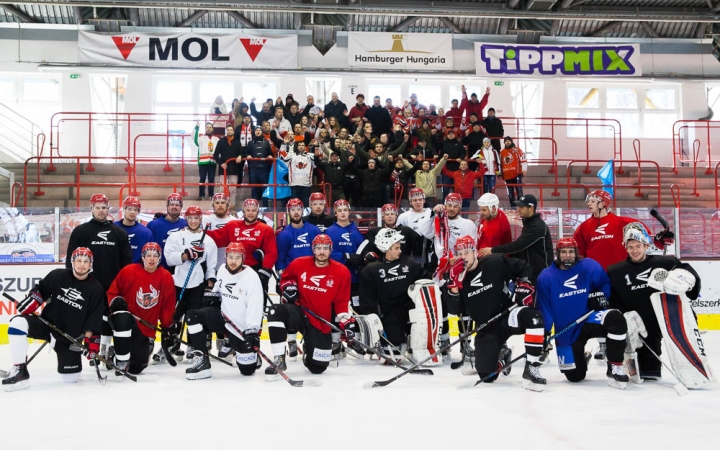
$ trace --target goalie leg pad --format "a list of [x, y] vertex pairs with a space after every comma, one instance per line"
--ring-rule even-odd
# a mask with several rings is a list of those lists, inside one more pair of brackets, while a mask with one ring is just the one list
[[[417, 281], [408, 288], [408, 294], [415, 304], [415, 308], [409, 311], [409, 316], [411, 324], [410, 339], [410, 345], [413, 351], [413, 356], [416, 361], [424, 360], [439, 349], [439, 342], [442, 329], [443, 312], [440, 289], [432, 280], [422, 279]], [[442, 355], [437, 355], [426, 363], [426, 365], [436, 365], [442, 363]]]
[[636, 349], [640, 348], [643, 344], [640, 335], [645, 339], [648, 335], [645, 325], [639, 314], [635, 311], [627, 311], [624, 315], [627, 325], [627, 339], [625, 353], [634, 353]]
[[372, 347], [376, 347], [380, 339], [380, 335], [384, 332], [382, 323], [377, 314], [369, 314], [367, 315], [359, 315], [355, 317], [356, 321], [360, 331], [359, 336], [360, 341], [367, 346]]

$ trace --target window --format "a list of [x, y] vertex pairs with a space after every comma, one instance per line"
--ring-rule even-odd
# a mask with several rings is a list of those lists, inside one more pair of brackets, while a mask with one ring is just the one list
[[[243, 82], [242, 89], [242, 95], [245, 103], [249, 105], [252, 99], [255, 98], [255, 105], [257, 110], [262, 110], [262, 104], [269, 98], [275, 100], [277, 91], [275, 82]], [[296, 99], [302, 106], [305, 102], [301, 99]]]
[[[407, 100], [409, 101], [409, 98], [413, 93], [417, 95], [418, 102], [426, 107], [430, 104], [440, 105], [442, 101], [441, 94], [442, 90], [440, 85], [409, 85], [409, 92]], [[397, 106], [400, 106], [404, 101]]]
[[[331, 93], [336, 92], [340, 95], [341, 89], [341, 79], [337, 78], [321, 77], [323, 78], [310, 77], [306, 77], [306, 85], [307, 95], [314, 95], [315, 105], [322, 107], [331, 101]], [[296, 101], [297, 101], [303, 105], [295, 96]]]
[[0, 79], [0, 103], [3, 103], [7, 105], [15, 104], [15, 81], [11, 78], [6, 79]]
[[233, 99], [236, 98], [234, 92], [234, 82], [230, 81], [201, 81], [199, 88], [199, 112], [204, 113], [209, 110], [210, 107], [214, 102], [217, 96], [221, 96], [228, 109], [228, 112], [230, 112]]
[[388, 98], [392, 99], [393, 105], [397, 106], [401, 105], [405, 102], [400, 100], [402, 96], [401, 92], [401, 88], [399, 84], [368, 84], [368, 98], [367, 103], [372, 104], [372, 98], [379, 96], [381, 100], [381, 104], [384, 106], [386, 101]]
[[50, 79], [32, 78], [30, 79], [24, 79], [23, 82], [24, 101], [51, 102], [60, 102], [60, 83], [59, 79]]
[[[156, 90], [155, 101], [160, 104], [165, 103], [192, 103], [193, 99], [192, 81], [161, 80], [156, 83]], [[212, 100], [207, 106], [212, 103]]]
[[567, 104], [568, 108], [591, 109], [597, 109], [599, 106], [599, 97], [597, 88], [568, 88], [567, 99]]
[[610, 88], [606, 90], [607, 100], [607, 109], [624, 109], [637, 110], [637, 89], [624, 89]]

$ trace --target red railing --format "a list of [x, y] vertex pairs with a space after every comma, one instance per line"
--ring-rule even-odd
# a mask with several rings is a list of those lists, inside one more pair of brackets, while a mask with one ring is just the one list
[[[642, 188], [652, 188], [657, 190], [658, 201], [657, 206], [661, 207], [661, 176], [659, 164], [655, 161], [641, 160], [625, 160], [626, 163], [637, 163], [639, 168], [643, 162], [644, 163], [654, 165], [656, 169], [657, 179], [657, 184], [651, 184], [623, 185], [615, 183], [615, 179], [614, 177], [612, 186], [615, 193], [613, 199], [614, 207], [618, 197], [617, 190], [622, 189], [638, 189], [638, 191]], [[568, 162], [566, 169], [566, 178], [568, 183], [570, 183], [571, 173], [571, 166], [577, 163], [585, 163], [588, 168], [590, 163], [599, 163], [606, 164], [607, 160], [579, 160]], [[622, 164], [624, 160], [614, 161], [614, 162]]]
[[[23, 184], [19, 182], [14, 182], [12, 186], [11, 185], [10, 200], [10, 206], [13, 207], [17, 207], [19, 199], [19, 197], [21, 194], [24, 188]], [[19, 188], [17, 194], [15, 194], [15, 188], [17, 187]]]
[[677, 184], [673, 183], [670, 187], [670, 190], [674, 205], [676, 208], [680, 209], [681, 200], [680, 197], [680, 188]]
[[[713, 134], [712, 130], [717, 130], [717, 134], [716, 139], [720, 140], [720, 121], [690, 120], [678, 120], [673, 125], [673, 139], [672, 143], [673, 151], [673, 171], [678, 174], [678, 164], [689, 163], [697, 163], [699, 151], [699, 147], [701, 143], [700, 139], [696, 138], [693, 141], [693, 151], [692, 160], [684, 158], [683, 151], [683, 133], [695, 132], [694, 134], [698, 136], [702, 135], [705, 139], [705, 144], [707, 156], [705, 175], [713, 174], [711, 164], [715, 162], [720, 162], [720, 158], [712, 160], [712, 142]], [[698, 145], [697, 150], [695, 147], [697, 141]]]
[[720, 160], [715, 166], [714, 172], [715, 194], [715, 202], [716, 208], [720, 208], [720, 186], [718, 176], [718, 169], [720, 166]]
[[[135, 185], [128, 194], [135, 196], [139, 195], [136, 187], [137, 183], [137, 162], [164, 162], [166, 167], [162, 168], [164, 172], [171, 172], [169, 144], [171, 137], [182, 137], [181, 146], [184, 155], [184, 137], [189, 137], [189, 134], [177, 135], [171, 134], [148, 133], [137, 135], [133, 141], [132, 164], [132, 178]], [[166, 145], [166, 153], [164, 159], [153, 157], [148, 157], [144, 156], [138, 157], [137, 152], [137, 141], [142, 137], [165, 137]], [[180, 157], [179, 161], [181, 165], [181, 183], [178, 185], [183, 186], [183, 191], [179, 192], [182, 196], [186, 196], [189, 194], [184, 190], [185, 174], [185, 157]]]

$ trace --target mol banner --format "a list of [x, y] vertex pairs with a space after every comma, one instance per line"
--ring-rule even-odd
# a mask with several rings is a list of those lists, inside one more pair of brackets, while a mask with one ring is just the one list
[[126, 66], [164, 68], [222, 68], [297, 69], [297, 35], [275, 36], [261, 36], [244, 33], [215, 35], [195, 33], [153, 34], [134, 32], [119, 34], [86, 32], [80, 31], [78, 42], [81, 63], [92, 64], [105, 64], [115, 66]]
[[639, 44], [615, 45], [553, 46], [545, 45], [508, 45], [475, 43], [475, 52], [476, 74], [481, 75], [516, 75], [549, 76], [557, 75], [568, 76], [642, 76], [642, 71]]
[[452, 70], [454, 66], [452, 47], [452, 34], [395, 33], [377, 33], [349, 32], [348, 37], [348, 64], [352, 67], [375, 68], [405, 70], [428, 70], [433, 69]]

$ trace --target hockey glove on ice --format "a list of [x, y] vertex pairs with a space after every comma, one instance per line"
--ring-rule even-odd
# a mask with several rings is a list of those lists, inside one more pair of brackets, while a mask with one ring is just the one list
[[260, 337], [258, 329], [251, 328], [253, 329], [248, 329], [243, 332], [243, 337], [247, 344], [252, 348], [260, 348]]
[[281, 299], [283, 303], [291, 303], [289, 304], [295, 303], [298, 299], [298, 293], [297, 284], [294, 282], [285, 282], [282, 287], [282, 294]]
[[588, 300], [587, 307], [591, 310], [604, 310], [609, 308], [609, 302], [602, 291], [598, 291], [588, 294]]
[[94, 336], [84, 338], [84, 345], [85, 349], [84, 349], [83, 353], [87, 358], [88, 360], [92, 360], [96, 358], [99, 352], [101, 339], [99, 335], [92, 335]]
[[28, 296], [17, 304], [17, 311], [22, 315], [29, 315], [33, 314], [36, 310], [44, 304], [44, 300], [38, 291], [31, 291]]
[[515, 287], [514, 296], [515, 303], [519, 306], [523, 306], [534, 307], [535, 299], [535, 288], [530, 282], [526, 281], [519, 281]]
[[462, 282], [464, 278], [465, 272], [465, 262], [462, 258], [458, 258], [455, 262], [451, 267], [449, 273], [450, 281], [447, 286], [448, 290], [452, 289], [456, 289], [460, 290], [463, 286]]
[[338, 317], [340, 329], [343, 331], [342, 339], [348, 343], [354, 342], [357, 333], [359, 333], [359, 328], [356, 322], [355, 318], [351, 317], [349, 314], [345, 313], [346, 314], [339, 314]]
[[128, 306], [126, 300], [120, 296], [115, 296], [111, 301], [109, 307], [111, 313], [114, 313], [122, 311], [128, 311]]

